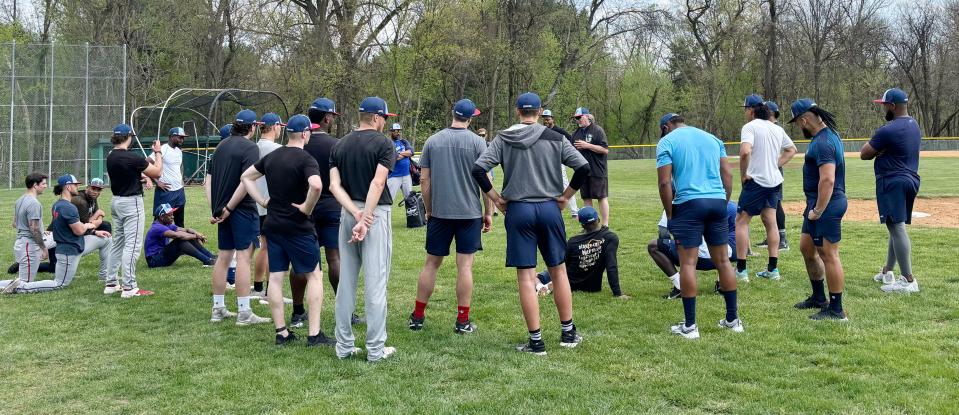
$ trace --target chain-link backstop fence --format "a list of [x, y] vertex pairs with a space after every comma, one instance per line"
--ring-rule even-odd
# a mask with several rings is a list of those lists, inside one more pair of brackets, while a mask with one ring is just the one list
[[126, 91], [125, 46], [0, 43], [0, 186], [20, 187], [25, 176], [31, 172], [38, 171], [53, 177], [70, 172], [86, 182], [91, 177], [92, 165], [100, 160], [91, 149], [104, 141], [108, 142], [113, 127], [124, 120]]

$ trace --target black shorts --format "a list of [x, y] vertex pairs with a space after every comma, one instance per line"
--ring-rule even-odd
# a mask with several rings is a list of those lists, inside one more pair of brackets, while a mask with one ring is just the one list
[[259, 217], [259, 225], [260, 233], [262, 236], [263, 232], [263, 227], [266, 219], [266, 215], [262, 215], [260, 216]]
[[324, 248], [333, 249], [338, 249], [339, 229], [342, 212], [340, 209], [335, 211], [314, 211], [312, 215], [314, 222], [314, 226], [319, 246]]
[[760, 215], [763, 209], [776, 209], [782, 196], [782, 184], [771, 188], [764, 187], [751, 180], [744, 182], [739, 198], [738, 207], [738, 212], [745, 212], [750, 216], [755, 216]]
[[580, 195], [582, 199], [603, 199], [608, 197], [608, 177], [589, 177], [580, 189]]
[[483, 224], [481, 218], [469, 219], [448, 219], [431, 217], [427, 223], [426, 242], [426, 250], [429, 255], [444, 257], [450, 255], [450, 245], [455, 238], [457, 254], [473, 254], [482, 248], [481, 236]]
[[319, 249], [315, 235], [291, 235], [267, 234], [269, 272], [287, 272], [292, 264], [293, 272], [299, 274], [311, 272], [319, 268]]

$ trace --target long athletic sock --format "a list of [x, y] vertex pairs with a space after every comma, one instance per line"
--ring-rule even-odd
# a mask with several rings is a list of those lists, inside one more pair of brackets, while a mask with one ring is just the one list
[[683, 309], [684, 307], [685, 325], [687, 327], [691, 327], [696, 324], [696, 297], [682, 297]]
[[253, 287], [254, 291], [258, 291], [259, 292], [263, 291], [264, 286], [264, 282], [260, 281], [254, 281]]
[[561, 321], [561, 328], [563, 332], [567, 332], [573, 330], [574, 330], [575, 327], [572, 319], [565, 321]]
[[469, 317], [470, 307], [458, 306], [457, 309], [457, 322], [460, 323], [464, 323], [468, 321]]
[[680, 275], [678, 272], [673, 275], [669, 277], [673, 285], [677, 290], [680, 289]]
[[832, 311], [839, 313], [843, 312], [842, 303], [842, 293], [833, 293], [831, 291], [829, 295], [830, 299], [830, 304], [829, 306]]
[[304, 314], [305, 313], [305, 309], [304, 304], [295, 304], [294, 302], [293, 307], [293, 314], [300, 315]]
[[737, 290], [732, 290], [730, 291], [719, 291], [723, 296], [725, 301], [726, 311], [726, 322], [732, 322], [738, 318], [738, 309], [737, 294]]
[[424, 318], [425, 314], [425, 309], [427, 305], [427, 303], [416, 300], [415, 303], [415, 307], [413, 313], [413, 317], [419, 319], [420, 319]]
[[824, 282], [824, 280], [810, 280], [812, 287], [812, 297], [814, 301], [821, 302], [825, 302], [826, 300]]
[[247, 311], [251, 311], [250, 302], [250, 300], [248, 296], [244, 297], [237, 297], [238, 311], [241, 312]]
[[225, 296], [223, 295], [213, 295], [213, 306], [216, 308], [221, 308], [225, 307]]
[[768, 272], [772, 272], [774, 270], [778, 267], [778, 257], [769, 257], [768, 261], [767, 270]]
[[747, 261], [744, 259], [737, 259], [737, 272], [742, 272], [746, 269], [747, 265]]
[[541, 329], [535, 329], [537, 330], [533, 330], [529, 331], [529, 336], [530, 340], [535, 341], [540, 341], [542, 340], [541, 333]]

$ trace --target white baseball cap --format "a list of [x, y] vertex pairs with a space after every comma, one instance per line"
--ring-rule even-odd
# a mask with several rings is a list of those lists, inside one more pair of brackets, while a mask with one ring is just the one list
[[543, 111], [542, 114], [543, 117], [552, 117], [553, 115], [551, 111], [552, 110], [547, 109]]
[[401, 124], [399, 123], [393, 123], [391, 130], [402, 130]]

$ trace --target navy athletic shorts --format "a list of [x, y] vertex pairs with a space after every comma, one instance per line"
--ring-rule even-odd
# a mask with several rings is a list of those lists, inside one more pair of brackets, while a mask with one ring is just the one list
[[314, 226], [319, 246], [331, 249], [339, 249], [338, 245], [339, 235], [339, 229], [342, 212], [340, 209], [335, 211], [314, 211], [312, 215], [314, 222]]
[[811, 236], [815, 246], [823, 246], [823, 239], [833, 243], [837, 243], [841, 241], [841, 222], [847, 208], [847, 200], [845, 196], [838, 198], [832, 198], [820, 218], [815, 221], [808, 220], [808, 213], [816, 205], [816, 200], [807, 200], [807, 206], [803, 214], [802, 233], [807, 234]]
[[291, 263], [294, 273], [300, 274], [314, 271], [319, 265], [319, 248], [316, 235], [295, 235], [267, 234], [269, 272], [285, 272], [289, 270]]
[[[659, 239], [657, 243], [657, 249], [665, 254], [670, 260], [674, 266], [680, 266], [680, 261], [675, 241], [671, 239]], [[717, 269], [711, 258], [705, 258], [699, 257], [695, 268], [700, 271], [708, 271]]]
[[668, 224], [669, 230], [679, 245], [688, 248], [700, 246], [704, 238], [708, 246], [724, 245], [728, 244], [728, 230], [727, 203], [725, 199], [705, 199], [692, 199], [680, 204], [674, 204], [672, 208], [672, 217]]
[[739, 197], [738, 208], [738, 212], [745, 212], [751, 216], [755, 216], [760, 215], [761, 211], [768, 208], [776, 209], [779, 202], [782, 196], [782, 184], [771, 188], [763, 187], [752, 180], [749, 180], [744, 183]]
[[881, 223], [903, 223], [910, 224], [915, 200], [919, 189], [919, 182], [911, 178], [897, 177], [889, 178], [878, 178], [876, 182], [876, 189], [878, 209]]
[[250, 248], [251, 246], [259, 248], [259, 219], [256, 210], [236, 210], [231, 212], [227, 220], [218, 224], [218, 249], [223, 250], [242, 250]]
[[509, 202], [505, 218], [505, 224], [507, 235], [506, 260], [506, 266], [523, 269], [534, 268], [537, 262], [537, 247], [544, 261], [549, 268], [565, 263], [566, 235], [565, 226], [561, 212], [558, 205], [555, 201], [544, 201], [542, 202]]
[[457, 254], [473, 254], [482, 249], [481, 235], [483, 226], [481, 218], [469, 219], [448, 219], [431, 217], [427, 224], [425, 249], [429, 255], [444, 257], [450, 255], [450, 245], [455, 238]]
[[171, 207], [178, 208], [183, 208], [186, 202], [185, 193], [185, 189], [183, 188], [173, 191], [166, 191], [157, 187], [154, 194], [154, 202], [153, 200], [154, 211], [162, 204], [167, 203], [171, 205]]

